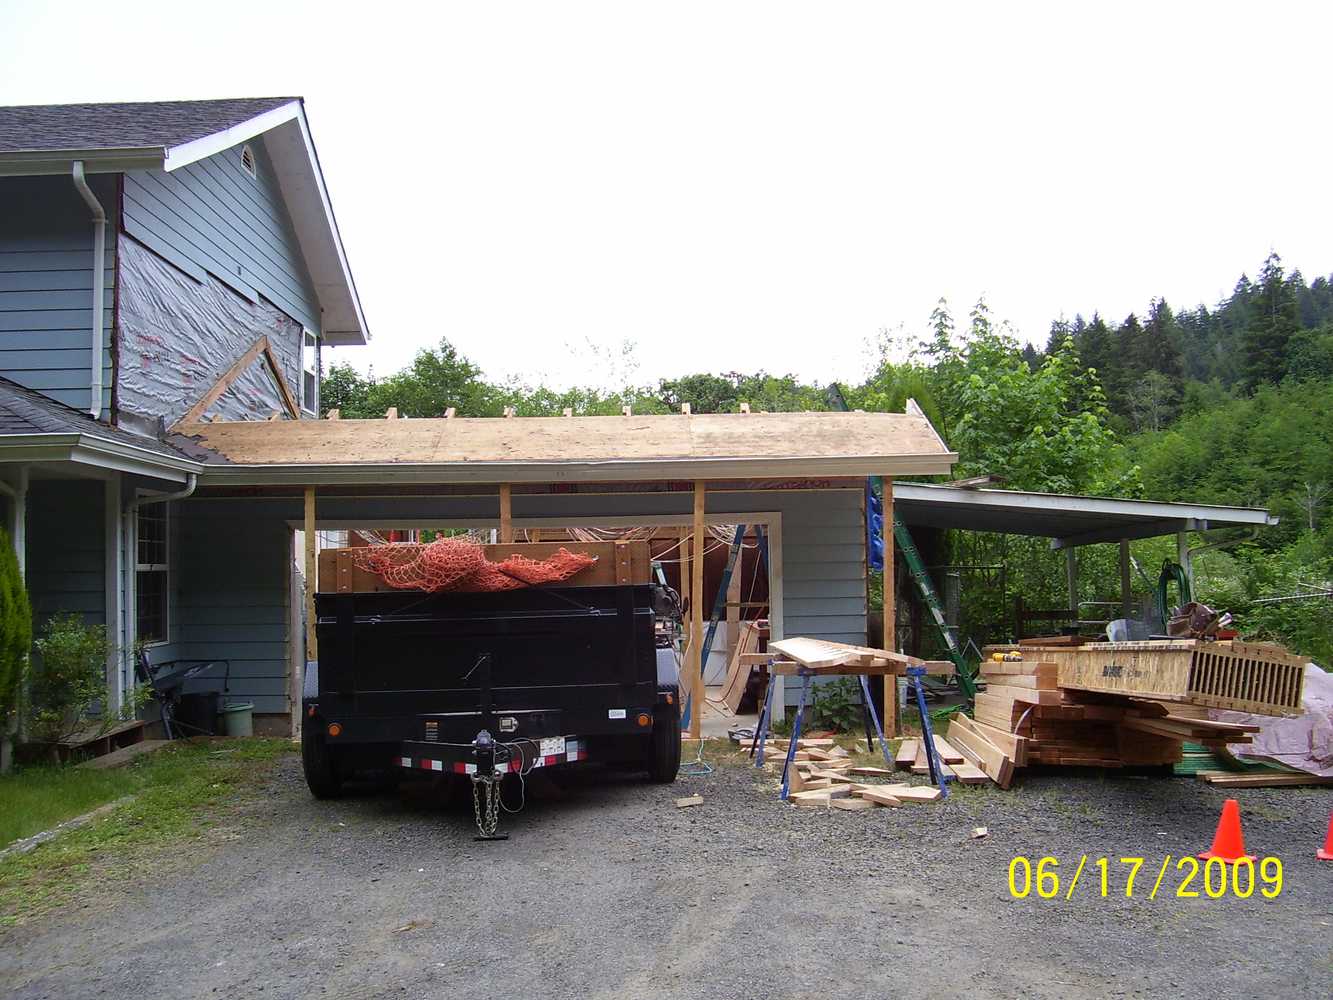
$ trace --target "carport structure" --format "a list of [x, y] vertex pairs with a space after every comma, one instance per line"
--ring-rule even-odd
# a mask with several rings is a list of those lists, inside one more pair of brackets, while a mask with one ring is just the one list
[[1217, 543], [1190, 548], [1188, 534], [1224, 528], [1257, 529], [1279, 523], [1277, 518], [1264, 509], [1214, 505], [1144, 501], [931, 484], [897, 482], [893, 486], [894, 508], [907, 527], [968, 530], [1050, 538], [1052, 549], [1064, 551], [1071, 614], [1078, 615], [1077, 548], [1091, 544], [1118, 543], [1122, 614], [1130, 615], [1131, 570], [1129, 541], [1139, 539], [1175, 535], [1178, 561], [1193, 584], [1192, 554]]
[[[913, 402], [906, 413], [769, 413], [467, 418], [289, 421], [201, 421], [180, 425], [169, 441], [199, 465], [195, 491], [179, 505], [179, 544], [174, 550], [183, 602], [209, 608], [208, 627], [183, 655], [230, 660], [231, 697], [255, 702], [265, 716], [286, 715], [298, 727], [300, 663], [317, 655], [313, 626], [316, 532], [336, 529], [495, 528], [503, 542], [517, 529], [658, 525], [688, 529], [695, 553], [703, 551], [709, 524], [764, 524], [770, 539], [769, 578], [772, 636], [805, 635], [861, 644], [866, 642], [867, 587], [866, 478], [948, 474], [956, 459]], [[702, 702], [700, 651], [705, 601], [693, 600], [686, 674], [696, 706]], [[296, 592], [292, 543], [295, 531], [304, 532], [304, 594]], [[703, 560], [693, 558], [691, 589], [702, 592]], [[697, 736], [700, 712], [692, 712], [692, 729]]]

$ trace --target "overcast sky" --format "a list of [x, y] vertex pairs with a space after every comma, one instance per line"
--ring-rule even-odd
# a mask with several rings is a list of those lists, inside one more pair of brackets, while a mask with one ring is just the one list
[[445, 336], [492, 375], [558, 384], [606, 382], [606, 349], [634, 342], [639, 381], [696, 370], [789, 370], [808, 380], [858, 379], [866, 345], [882, 328], [920, 330], [941, 294], [962, 317], [980, 294], [1026, 338], [1043, 345], [1052, 318], [1096, 309], [1116, 320], [1162, 294], [1174, 305], [1213, 304], [1274, 248], [1309, 277], [1330, 272], [1328, 62], [1333, 4], [1106, 4], [696, 3], [297, 3], [65, 2], [0, 0], [0, 104], [303, 95], [373, 339], [371, 347], [339, 349], [333, 357], [386, 373]]

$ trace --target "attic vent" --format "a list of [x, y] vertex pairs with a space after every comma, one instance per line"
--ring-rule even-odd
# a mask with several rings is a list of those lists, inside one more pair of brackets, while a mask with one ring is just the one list
[[246, 145], [242, 147], [241, 156], [241, 163], [243, 170], [253, 178], [257, 178], [257, 172], [255, 156], [250, 146]]

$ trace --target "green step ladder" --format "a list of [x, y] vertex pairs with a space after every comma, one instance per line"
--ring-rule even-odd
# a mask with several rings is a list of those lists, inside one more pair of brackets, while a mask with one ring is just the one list
[[974, 679], [957, 640], [947, 622], [935, 588], [907, 527], [895, 512], [893, 522], [893, 532], [897, 551], [903, 555], [912, 578], [944, 641], [948, 657], [954, 664], [960, 688], [971, 704], [974, 700], [977, 690]]

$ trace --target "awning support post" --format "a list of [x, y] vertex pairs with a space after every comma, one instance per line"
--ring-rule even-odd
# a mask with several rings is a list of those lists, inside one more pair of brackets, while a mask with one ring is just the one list
[[1076, 553], [1075, 548], [1070, 547], [1065, 550], [1066, 572], [1067, 584], [1071, 617], [1076, 621], [1078, 617], [1078, 587]]
[[305, 636], [306, 662], [317, 661], [318, 655], [315, 605], [317, 561], [316, 556], [316, 524], [315, 487], [307, 486], [304, 493], [304, 595], [306, 616]]
[[1130, 542], [1126, 539], [1122, 539], [1119, 543], [1119, 569], [1120, 577], [1122, 618], [1128, 619], [1131, 615]]
[[1179, 530], [1177, 534], [1177, 542], [1178, 562], [1183, 569], [1192, 594], [1194, 590], [1194, 582], [1191, 552], [1189, 546], [1188, 530]]
[[704, 692], [702, 648], [703, 644], [703, 592], [705, 537], [706, 528], [705, 515], [705, 484], [703, 480], [697, 480], [694, 485], [693, 520], [693, 538], [691, 568], [690, 656], [689, 661], [691, 692], [690, 736], [696, 740], [701, 739], [701, 720], [704, 703]]

